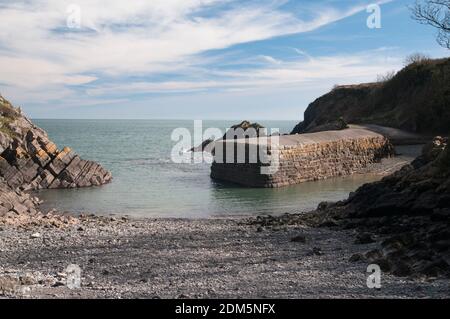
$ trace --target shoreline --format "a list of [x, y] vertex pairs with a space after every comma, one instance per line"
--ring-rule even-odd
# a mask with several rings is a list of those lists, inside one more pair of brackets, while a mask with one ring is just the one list
[[[423, 147], [422, 143], [415, 145], [406, 145], [396, 146], [397, 154], [392, 157], [383, 159], [378, 163], [374, 163], [370, 165], [363, 170], [348, 176], [335, 177], [316, 181], [310, 181], [299, 184], [287, 186], [276, 191], [294, 190], [309, 185], [314, 185], [319, 182], [326, 183], [337, 182], [361, 178], [367, 178], [358, 187], [365, 183], [377, 181], [399, 169], [410, 162], [419, 155]], [[144, 218], [145, 211], [145, 207], [141, 208], [130, 213], [125, 214], [115, 211], [111, 212], [102, 210], [102, 211], [79, 209], [75, 209], [71, 207], [57, 207], [58, 205], [46, 199], [40, 206], [43, 211], [50, 211], [56, 208], [59, 211], [63, 211], [68, 214], [77, 216], [81, 213], [92, 214], [99, 216], [127, 216], [135, 218]], [[252, 214], [248, 214], [246, 209], [241, 212], [237, 210], [226, 213], [215, 213], [211, 215], [205, 214], [192, 215], [189, 219], [208, 218], [245, 218], [265, 214], [265, 212], [259, 211]], [[317, 202], [313, 202], [310, 206], [298, 208], [298, 211], [305, 211], [314, 210], [321, 201], [333, 201], [344, 200], [348, 196], [350, 192], [356, 190], [357, 186], [355, 189], [345, 191], [345, 195], [341, 198], [337, 198], [329, 199], [321, 197], [317, 197]], [[42, 192], [53, 192], [56, 194], [59, 192], [76, 192], [78, 189], [65, 190], [55, 189], [43, 190], [33, 191], [30, 195], [42, 198]], [[184, 218], [182, 212], [165, 217], [163, 214], [157, 215], [152, 214], [147, 218]], [[282, 207], [276, 207], [277, 212], [270, 211], [271, 215], [281, 215], [287, 212], [296, 213], [290, 209], [284, 211]], [[257, 189], [257, 191], [269, 191], [272, 189]], [[100, 188], [103, 186], [95, 186]]]
[[[3, 293], [0, 297], [20, 298], [246, 298], [408, 298], [449, 297], [450, 288], [447, 280], [406, 279], [383, 273], [381, 289], [375, 290], [366, 287], [366, 264], [350, 262], [350, 256], [371, 248], [374, 244], [360, 245], [354, 243], [354, 235], [352, 231], [313, 228], [306, 225], [288, 225], [278, 228], [261, 228], [254, 224], [256, 218], [210, 219], [140, 219], [121, 217], [112, 218], [87, 216], [80, 218], [78, 222], [61, 228], [34, 225], [27, 228], [1, 226], [0, 237], [0, 287]], [[70, 264], [77, 264], [82, 270], [81, 288], [72, 290], [66, 287], [64, 269]]]
[[[397, 277], [388, 273], [382, 275], [382, 289], [374, 290], [367, 287], [367, 262], [362, 260], [358, 262], [351, 261], [352, 257], [377, 248], [376, 242], [362, 245], [355, 242], [357, 230], [312, 227], [306, 222], [265, 227], [258, 224], [258, 216], [218, 216], [183, 218], [140, 217], [123, 214], [82, 214], [74, 212], [60, 212], [53, 210], [50, 214], [22, 225], [0, 225], [0, 298], [233, 298], [450, 298], [450, 284], [447, 279]], [[414, 145], [398, 148], [408, 152], [373, 165], [363, 174], [385, 176], [408, 162], [421, 147]], [[79, 266], [82, 272], [81, 289], [68, 289], [65, 268], [72, 264]], [[284, 216], [282, 212], [271, 216]]]
[[[178, 218], [145, 217], [113, 213], [97, 214], [81, 214], [74, 211], [61, 212], [54, 209], [44, 213], [36, 210], [31, 214], [17, 210], [7, 214], [0, 224], [0, 298], [230, 298], [450, 298], [450, 284], [447, 279], [397, 277], [387, 272], [382, 274], [382, 289], [367, 288], [367, 261], [361, 259], [355, 262], [352, 257], [377, 248], [377, 241], [362, 245], [356, 241], [358, 230], [314, 227], [307, 222], [308, 213], [287, 217], [296, 219], [295, 223], [276, 223], [269, 226], [261, 225], [260, 221], [272, 217], [240, 216], [197, 216]], [[368, 166], [357, 175], [386, 176], [413, 160], [423, 146], [416, 145], [396, 146], [399, 154]], [[72, 264], [81, 270], [81, 287], [70, 290], [67, 269]], [[282, 218], [283, 212], [275, 209], [270, 213], [274, 220]], [[38, 205], [39, 199], [31, 197], [37, 193], [27, 193]]]

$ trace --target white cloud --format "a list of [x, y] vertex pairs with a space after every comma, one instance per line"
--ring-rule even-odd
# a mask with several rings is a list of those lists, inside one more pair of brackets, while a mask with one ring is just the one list
[[[302, 20], [293, 13], [281, 10], [279, 6], [286, 1], [250, 1], [246, 6], [235, 0], [141, 0], [128, 1], [125, 5], [123, 0], [63, 0], [24, 0], [13, 2], [0, 0], [0, 80], [2, 91], [13, 94], [12, 99], [19, 98], [24, 101], [40, 98], [50, 100], [75, 96], [74, 86], [88, 85], [87, 94], [101, 98], [107, 94], [146, 92], [162, 93], [196, 91], [214, 88], [239, 91], [245, 89], [287, 84], [316, 80], [326, 75], [343, 75], [347, 72], [356, 77], [373, 72], [375, 68], [366, 67], [357, 59], [354, 66], [344, 62], [350, 60], [341, 57], [312, 59], [308, 62], [285, 63], [270, 56], [260, 56], [272, 66], [252, 70], [251, 75], [240, 72], [223, 72], [224, 80], [217, 79], [218, 73], [203, 66], [197, 55], [210, 50], [226, 48], [237, 44], [268, 39], [277, 36], [310, 31], [354, 14], [365, 9], [361, 4], [341, 10], [330, 8], [320, 8], [312, 18]], [[139, 80], [134, 83], [114, 85], [131, 76], [146, 77], [162, 73], [171, 74], [184, 73], [197, 70], [201, 75], [197, 80], [160, 81], [152, 82]], [[82, 30], [78, 31], [68, 30], [66, 26], [67, 6], [73, 2], [80, 6]]]
[[281, 61], [276, 59], [271, 56], [261, 55], [260, 57], [265, 61], [270, 63], [272, 64], [279, 65], [283, 62]]
[[[381, 74], [398, 68], [402, 63], [400, 58], [387, 59], [376, 55], [378, 50], [345, 56], [319, 57], [293, 62], [286, 62], [275, 60], [270, 57], [264, 57], [268, 63], [267, 67], [234, 71], [217, 71], [208, 73], [211, 78], [218, 78], [222, 80], [196, 81], [180, 81], [138, 82], [125, 84], [97, 86], [86, 91], [91, 96], [111, 95], [120, 92], [125, 95], [148, 93], [174, 93], [199, 91], [213, 89], [236, 92], [283, 88], [287, 86], [297, 86], [300, 90], [302, 86], [313, 84], [317, 87], [329, 86], [330, 80], [335, 84], [348, 84], [369, 81], [374, 81], [377, 74]], [[347, 83], [338, 83], [344, 79]]]

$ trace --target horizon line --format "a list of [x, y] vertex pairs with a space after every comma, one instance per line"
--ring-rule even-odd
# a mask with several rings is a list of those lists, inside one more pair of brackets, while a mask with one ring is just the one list
[[226, 119], [210, 118], [206, 119], [192, 118], [50, 118], [30, 117], [31, 120], [89, 120], [112, 120], [110, 121], [125, 120], [142, 121], [149, 120], [172, 121], [194, 121], [198, 120], [207, 121], [248, 121], [252, 122], [257, 121], [276, 121], [295, 122], [302, 121], [301, 119], [297, 120], [287, 119], [256, 119], [252, 120], [244, 119], [245, 120], [239, 119]]

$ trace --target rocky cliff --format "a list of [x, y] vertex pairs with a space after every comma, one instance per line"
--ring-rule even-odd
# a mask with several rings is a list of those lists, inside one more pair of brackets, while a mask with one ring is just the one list
[[367, 249], [365, 245], [371, 245], [371, 249], [363, 253], [348, 256], [352, 262], [361, 262], [367, 264], [377, 264], [385, 271], [400, 276], [450, 277], [450, 149], [446, 138], [437, 137], [423, 149], [423, 154], [400, 170], [378, 182], [366, 184], [350, 195], [348, 199], [337, 203], [321, 203], [316, 211], [306, 214], [287, 215], [277, 218], [262, 218], [257, 222], [264, 226], [290, 224], [305, 224], [315, 226], [351, 230], [355, 232], [355, 243], [362, 245], [362, 249]]
[[440, 214], [444, 212], [450, 217], [450, 150], [447, 146], [448, 138], [437, 137], [431, 143], [424, 147], [422, 154], [411, 163], [395, 173], [386, 177], [379, 182], [365, 185], [352, 194], [345, 202], [337, 204], [336, 207], [344, 206], [346, 215], [352, 218], [366, 218], [399, 215], [414, 216]]
[[345, 201], [329, 205], [323, 204], [319, 213], [320, 218], [332, 219], [346, 228], [356, 228], [360, 233], [360, 241], [372, 241], [371, 234], [376, 238], [380, 238], [380, 248], [354, 259], [366, 259], [370, 262], [379, 264], [386, 271], [391, 271], [398, 276], [421, 275], [450, 277], [450, 149], [448, 145], [448, 139], [439, 137], [424, 148], [423, 154], [410, 164], [379, 182], [365, 185], [354, 193]]
[[0, 96], [0, 125], [0, 176], [4, 178], [7, 184], [13, 189], [32, 190], [46, 188], [71, 188], [96, 186], [110, 182], [112, 177], [110, 173], [98, 164], [94, 162], [81, 159], [74, 151], [67, 147], [60, 150], [48, 137], [45, 131], [36, 126], [17, 109]]
[[329, 93], [319, 98], [309, 105], [304, 115], [304, 121], [298, 124], [293, 130], [293, 134], [317, 131], [340, 119], [348, 123], [357, 124], [375, 124], [423, 134], [439, 135], [447, 135], [450, 131], [450, 58], [435, 60], [427, 60], [411, 64], [400, 71], [391, 79], [383, 82], [336, 87]]
[[22, 191], [26, 191], [47, 188], [72, 188], [102, 185], [111, 181], [112, 177], [110, 173], [97, 163], [81, 159], [74, 151], [67, 147], [60, 150], [48, 137], [45, 131], [36, 126], [21, 112], [20, 108], [16, 108], [9, 102], [0, 96], [0, 216], [6, 217], [17, 215], [31, 216], [40, 214], [37, 208], [38, 200], [31, 197]]

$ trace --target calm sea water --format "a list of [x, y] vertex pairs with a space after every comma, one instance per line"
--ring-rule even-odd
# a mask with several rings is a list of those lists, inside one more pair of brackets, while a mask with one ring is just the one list
[[[287, 212], [299, 212], [313, 209], [322, 201], [334, 201], [346, 198], [348, 194], [364, 183], [376, 180], [376, 176], [355, 176], [308, 183], [279, 189], [253, 189], [215, 182], [209, 178], [210, 168], [208, 164], [176, 164], [171, 161], [170, 156], [172, 148], [175, 144], [171, 139], [171, 133], [175, 128], [184, 127], [190, 129], [193, 133], [194, 122], [175, 120], [35, 120], [34, 122], [48, 132], [49, 136], [59, 147], [70, 146], [83, 158], [97, 161], [112, 172], [114, 178], [111, 184], [96, 188], [65, 190], [40, 190], [39, 195], [45, 202], [43, 209], [55, 207], [62, 210], [106, 214], [126, 214], [136, 216], [161, 217], [180, 217], [197, 218], [217, 216], [235, 216], [265, 214], [281, 214]], [[282, 133], [290, 131], [296, 123], [288, 121], [259, 121], [268, 128], [279, 128]], [[216, 127], [224, 130], [239, 121], [204, 121], [204, 127]]]

